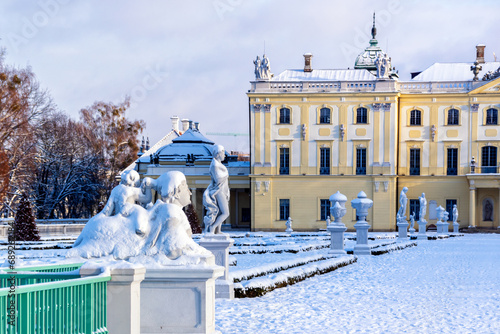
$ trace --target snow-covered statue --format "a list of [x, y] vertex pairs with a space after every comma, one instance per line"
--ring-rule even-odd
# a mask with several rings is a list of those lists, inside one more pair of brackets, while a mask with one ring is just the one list
[[147, 209], [137, 204], [126, 202], [115, 215], [106, 215], [104, 210], [90, 219], [71, 249], [67, 253], [67, 257], [97, 258], [111, 256], [115, 259], [124, 259], [132, 262], [145, 263], [149, 261], [161, 264], [168, 264], [182, 256], [189, 257], [196, 257], [202, 255], [211, 255], [208, 251], [194, 242], [188, 232], [190, 225], [182, 207], [190, 204], [190, 192], [184, 175], [179, 172], [170, 172], [157, 180], [147, 178], [143, 180], [143, 188], [148, 189], [162, 185], [161, 190], [167, 189], [164, 196], [153, 205], [149, 205]]
[[419, 197], [420, 210], [419, 215], [419, 219], [421, 222], [425, 222], [425, 218], [427, 203], [427, 201], [425, 197], [425, 193], [421, 193], [423, 194]]
[[410, 229], [414, 229], [415, 219], [415, 212], [414, 212], [410, 215], [409, 219], [410, 217]]
[[222, 163], [225, 156], [225, 151], [223, 146], [219, 145], [214, 145], [212, 153], [213, 158], [210, 167], [209, 173], [211, 177], [211, 183], [205, 191], [203, 195], [203, 203], [206, 210], [206, 216], [204, 217], [205, 231], [206, 233], [215, 234], [222, 234], [221, 229], [221, 225], [229, 216], [229, 200], [230, 194], [228, 182], [229, 175], [226, 167]]
[[407, 198], [406, 194], [409, 188], [405, 187], [401, 191], [399, 199], [400, 207], [397, 214], [398, 218], [399, 221], [399, 219], [403, 220], [403, 218], [406, 222], [406, 214]]
[[151, 192], [151, 185], [147, 181], [142, 183], [141, 188], [135, 187], [140, 178], [139, 174], [134, 170], [129, 170], [121, 174], [121, 183], [112, 190], [107, 203], [101, 212], [108, 217], [123, 212], [126, 203], [133, 204], [137, 202], [143, 204], [149, 203], [152, 199]]
[[288, 217], [288, 220], [286, 222], [286, 232], [293, 232], [292, 225], [292, 221], [291, 217]]
[[269, 80], [272, 76], [271, 72], [270, 71], [270, 62], [266, 55], [264, 53], [262, 60], [257, 55], [256, 60], [253, 61], [253, 62], [255, 66], [255, 71], [254, 69], [255, 77], [256, 79], [261, 80]]
[[375, 60], [375, 65], [377, 69], [377, 78], [388, 78], [391, 70], [391, 59], [387, 54], [383, 54], [380, 52]]
[[452, 210], [453, 218], [453, 224], [457, 224], [458, 218], [458, 211], [457, 206], [455, 203], [453, 206], [453, 212]]

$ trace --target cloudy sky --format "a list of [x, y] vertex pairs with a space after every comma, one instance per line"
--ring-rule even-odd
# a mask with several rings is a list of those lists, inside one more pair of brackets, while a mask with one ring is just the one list
[[[411, 72], [422, 70], [436, 62], [472, 62], [475, 58], [475, 44], [486, 44], [486, 61], [492, 61], [495, 53], [500, 57], [500, 1], [379, 0], [375, 1], [228, 0], [100, 1], [39, 0], [35, 1], [1, 0], [0, 45], [7, 50], [7, 63], [31, 67], [44, 87], [49, 89], [59, 108], [76, 118], [80, 109], [98, 100], [120, 102], [127, 95], [131, 96], [132, 104], [127, 116], [132, 119], [143, 119], [147, 126], [145, 134], [154, 143], [170, 130], [170, 117], [174, 115], [200, 122], [202, 132], [248, 134], [248, 103], [246, 93], [253, 78], [253, 59], [265, 51], [271, 62], [271, 71], [277, 74], [286, 69], [303, 67], [303, 53], [313, 52], [313, 68], [331, 69], [353, 67], [355, 58], [368, 44], [373, 12], [377, 13], [378, 44], [388, 52], [402, 80], [408, 79]], [[207, 136], [229, 149], [249, 152], [247, 136]]]

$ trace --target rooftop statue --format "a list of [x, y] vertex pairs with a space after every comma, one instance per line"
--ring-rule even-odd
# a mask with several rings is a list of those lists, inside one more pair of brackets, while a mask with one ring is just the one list
[[229, 216], [229, 199], [230, 195], [228, 181], [229, 174], [226, 167], [222, 163], [225, 157], [225, 151], [223, 146], [219, 145], [214, 145], [212, 153], [213, 157], [210, 167], [209, 173], [211, 177], [211, 183], [205, 191], [203, 195], [203, 203], [206, 209], [206, 216], [204, 217], [205, 231], [206, 233], [217, 234], [222, 234], [221, 229], [221, 225]]
[[255, 78], [258, 80], [269, 80], [272, 76], [271, 72], [270, 71], [270, 62], [266, 55], [264, 53], [262, 60], [257, 56], [256, 60], [253, 61], [255, 68], [254, 72], [255, 74]]

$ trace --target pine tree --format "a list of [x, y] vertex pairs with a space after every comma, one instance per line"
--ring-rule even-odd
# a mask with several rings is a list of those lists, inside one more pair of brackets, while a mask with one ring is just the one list
[[192, 204], [190, 204], [183, 209], [187, 217], [190, 224], [191, 228], [193, 234], [201, 234], [202, 230], [198, 216]]
[[20, 201], [15, 217], [14, 224], [14, 232], [13, 236], [16, 241], [39, 241], [40, 239], [39, 232], [35, 220], [31, 205], [27, 195], [23, 194]]

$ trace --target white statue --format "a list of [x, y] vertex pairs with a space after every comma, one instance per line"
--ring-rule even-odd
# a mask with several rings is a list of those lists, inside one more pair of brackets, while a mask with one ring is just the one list
[[214, 145], [212, 153], [213, 158], [210, 167], [211, 183], [205, 191], [203, 195], [203, 203], [206, 209], [206, 215], [204, 218], [205, 229], [206, 233], [217, 234], [222, 234], [221, 229], [221, 225], [229, 216], [229, 200], [230, 194], [228, 182], [229, 175], [226, 167], [222, 163], [225, 156], [225, 151], [223, 146], [219, 145]]
[[402, 219], [406, 220], [406, 214], [407, 198], [406, 194], [409, 188], [405, 187], [401, 191], [399, 199], [400, 207], [398, 212], [397, 215], [400, 219]]
[[444, 211], [443, 214], [444, 222], [450, 221], [449, 220], [449, 213], [448, 211]]
[[411, 214], [409, 218], [410, 218], [410, 229], [414, 229], [415, 219], [415, 212], [412, 213], [414, 214]]
[[288, 220], [286, 222], [286, 232], [291, 232], [293, 231], [292, 226], [292, 221], [291, 217], [288, 217]]
[[147, 181], [142, 183], [141, 189], [135, 186], [140, 178], [139, 174], [134, 170], [129, 170], [121, 174], [121, 183], [112, 190], [107, 203], [101, 212], [108, 217], [122, 212], [126, 203], [133, 204], [137, 202], [144, 204], [148, 203], [152, 200], [151, 191], [151, 186]]
[[423, 222], [425, 221], [425, 217], [427, 204], [427, 201], [425, 197], [425, 193], [422, 193], [422, 194], [419, 198], [420, 207], [419, 218], [420, 221]]
[[457, 206], [455, 203], [453, 206], [453, 212], [452, 210], [453, 216], [453, 224], [456, 224], [458, 220], [458, 211]]
[[261, 77], [261, 61], [259, 57], [260, 56], [257, 56], [255, 61], [253, 61], [253, 62], [255, 66], [255, 75], [256, 79], [260, 79]]
[[137, 204], [125, 203], [114, 216], [109, 216], [102, 212], [91, 218], [88, 222], [73, 246], [67, 253], [67, 257], [79, 256], [84, 258], [101, 257], [111, 255], [116, 259], [123, 259], [139, 263], [151, 261], [162, 264], [168, 264], [172, 261], [182, 256], [197, 258], [201, 255], [210, 255], [210, 252], [203, 248], [193, 241], [188, 232], [190, 225], [182, 207], [190, 204], [190, 192], [184, 175], [179, 172], [170, 172], [157, 180], [145, 179], [142, 184], [157, 187], [161, 191], [168, 188], [167, 195], [158, 200], [154, 206], [148, 206], [148, 210]]
[[264, 79], [270, 79], [271, 77], [270, 68], [270, 64], [269, 60], [264, 53], [262, 60], [261, 67], [261, 78]]

